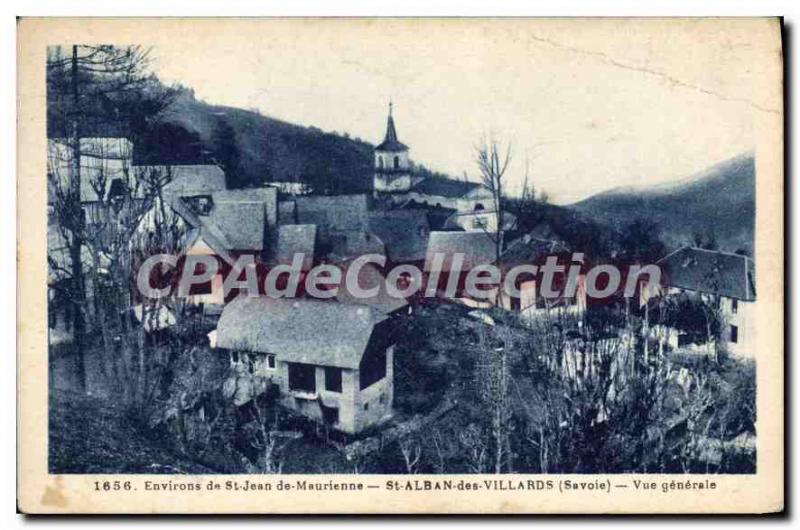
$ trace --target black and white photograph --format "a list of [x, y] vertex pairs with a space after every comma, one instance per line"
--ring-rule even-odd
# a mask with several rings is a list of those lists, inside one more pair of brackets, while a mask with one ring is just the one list
[[[478, 490], [472, 496], [567, 494], [656, 495], [667, 505], [671, 495], [722, 495], [728, 480], [755, 480], [776, 470], [774, 443], [784, 412], [762, 406], [763, 373], [782, 373], [782, 323], [767, 315], [782, 315], [782, 211], [765, 226], [762, 208], [783, 204], [781, 162], [781, 23], [778, 19], [212, 19], [94, 23], [92, 36], [76, 41], [74, 24], [21, 58], [41, 76], [41, 124], [36, 142], [44, 174], [17, 184], [41, 199], [20, 199], [19, 212], [46, 208], [46, 261], [18, 259], [19, 275], [39, 266], [42, 370], [44, 476], [80, 479], [87, 496], [114, 490], [183, 495], [218, 484], [256, 499], [284, 483], [296, 494], [390, 495], [394, 492]], [[39, 42], [56, 21], [26, 20], [20, 27]], [[66, 494], [58, 486], [37, 494], [37, 503], [59, 509]]]

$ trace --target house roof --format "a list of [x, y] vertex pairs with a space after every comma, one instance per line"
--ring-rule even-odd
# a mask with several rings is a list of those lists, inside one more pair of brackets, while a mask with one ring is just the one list
[[368, 223], [368, 212], [369, 204], [368, 197], [364, 194], [325, 196], [318, 195], [314, 196], [300, 196], [295, 198], [297, 213], [297, 222], [301, 224], [316, 224], [322, 228], [339, 231], [348, 230], [357, 230], [364, 231]]
[[149, 168], [164, 170], [171, 180], [164, 186], [164, 196], [183, 197], [209, 194], [226, 189], [225, 174], [219, 166], [212, 164], [201, 165], [151, 166], [139, 166], [143, 169]]
[[270, 226], [275, 226], [278, 222], [278, 202], [277, 198], [278, 192], [276, 188], [270, 187], [261, 187], [259, 188], [233, 189], [227, 189], [216, 191], [212, 193], [212, 199], [215, 205], [223, 202], [234, 203], [259, 202], [263, 204], [264, 213], [264, 217]]
[[370, 212], [369, 219], [369, 230], [383, 241], [388, 258], [394, 263], [414, 261], [421, 261], [425, 259], [428, 237], [430, 230], [427, 214], [424, 210], [391, 210]]
[[278, 202], [278, 224], [294, 224], [297, 222], [296, 213], [296, 203], [292, 200], [286, 200]]
[[460, 270], [465, 271], [478, 265], [489, 264], [495, 262], [495, 244], [489, 235], [483, 232], [431, 232], [428, 242], [425, 265], [425, 271], [431, 270], [435, 256], [439, 253], [444, 254], [442, 270], [446, 271], [450, 270], [454, 255], [460, 253], [465, 257]]
[[362, 305], [343, 304], [338, 302], [300, 299], [290, 299], [252, 298], [242, 297], [231, 302], [224, 309], [217, 325], [217, 348], [236, 349], [275, 354], [285, 361], [353, 369], [357, 368], [372, 336], [375, 325], [387, 318], [376, 310]]
[[658, 261], [662, 271], [662, 283], [671, 287], [675, 287], [747, 301], [754, 300], [756, 295], [754, 282], [755, 272], [753, 261], [748, 256], [684, 246]]
[[263, 202], [215, 202], [208, 216], [199, 216], [200, 222], [207, 228], [216, 228], [221, 236], [226, 250], [249, 250], [260, 251], [264, 249], [265, 229], [265, 211]]
[[459, 198], [482, 185], [473, 182], [436, 177], [429, 177], [420, 181], [411, 187], [411, 191], [420, 194], [450, 198]]
[[[365, 305], [373, 308], [386, 315], [391, 314], [407, 306], [407, 301], [403, 298], [394, 297], [389, 294], [386, 289], [386, 279], [377, 267], [369, 263], [362, 265], [359, 270], [358, 279], [358, 287], [362, 289], [367, 290], [378, 287], [378, 293], [374, 296], [362, 298], [357, 296], [346, 288], [346, 282], [343, 282], [338, 291], [336, 298], [338, 302], [355, 305]], [[342, 265], [344, 278], [353, 262], [351, 261]]]
[[346, 260], [350, 258], [368, 254], [374, 254], [385, 255], [385, 246], [382, 240], [370, 232], [363, 230], [346, 230], [337, 232], [330, 234], [327, 238], [330, 244], [330, 257], [339, 260]]
[[387, 121], [387, 127], [384, 141], [375, 148], [378, 151], [399, 152], [408, 150], [407, 146], [399, 142], [390, 106], [390, 112]]
[[556, 241], [545, 240], [526, 235], [515, 240], [508, 245], [505, 251], [501, 254], [500, 263], [504, 266], [510, 268], [518, 265], [527, 264], [537, 264], [543, 261], [546, 257], [568, 252], [568, 249], [562, 244]]
[[280, 225], [278, 229], [278, 238], [275, 255], [275, 261], [280, 264], [291, 264], [295, 253], [302, 253], [305, 255], [304, 262], [304, 269], [309, 267], [313, 262], [315, 254], [316, 235], [317, 229], [316, 225], [287, 224], [289, 225]]
[[267, 227], [276, 225], [278, 216], [277, 191], [273, 188], [254, 188], [252, 189], [220, 190], [202, 194], [211, 195], [212, 203], [211, 209], [206, 216], [195, 212], [185, 199], [192, 195], [178, 196], [172, 203], [174, 208], [192, 227], [201, 229], [199, 233], [217, 254], [230, 261], [229, 251], [264, 251], [267, 232]]

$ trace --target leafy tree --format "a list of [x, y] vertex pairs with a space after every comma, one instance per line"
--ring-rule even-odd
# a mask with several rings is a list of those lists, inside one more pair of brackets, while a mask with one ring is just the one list
[[622, 258], [632, 263], [653, 263], [665, 255], [665, 247], [661, 239], [661, 229], [657, 222], [646, 219], [640, 218], [635, 220], [625, 227], [620, 242], [621, 252]]
[[247, 182], [243, 167], [241, 160], [241, 154], [238, 139], [235, 129], [225, 119], [220, 117], [217, 121], [212, 132], [212, 141], [214, 157], [215, 161], [221, 166], [225, 173], [226, 179], [226, 184], [228, 188], [238, 188], [245, 187]]

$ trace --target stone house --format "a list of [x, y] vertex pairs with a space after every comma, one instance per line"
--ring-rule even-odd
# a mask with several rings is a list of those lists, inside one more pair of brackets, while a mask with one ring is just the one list
[[[722, 326], [720, 339], [727, 351], [736, 356], [749, 357], [754, 355], [755, 339], [755, 304], [756, 300], [755, 279], [755, 266], [752, 259], [744, 255], [687, 246], [679, 249], [661, 259], [657, 263], [661, 268], [661, 285], [660, 294], [667, 297], [682, 293], [697, 293], [704, 301], [717, 305], [722, 321]], [[675, 330], [675, 347], [689, 347], [681, 330]]]
[[226, 306], [211, 337], [212, 346], [229, 357], [232, 368], [237, 375], [233, 396], [237, 405], [242, 405], [266, 390], [269, 384], [279, 387], [281, 404], [292, 411], [345, 433], [354, 434], [386, 421], [392, 416], [394, 346], [387, 316], [371, 307], [327, 301], [298, 299], [239, 298]]

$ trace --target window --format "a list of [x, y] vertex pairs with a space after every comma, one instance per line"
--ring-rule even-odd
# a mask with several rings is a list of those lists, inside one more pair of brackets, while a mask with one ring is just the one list
[[339, 409], [325, 406], [324, 404], [320, 403], [321, 411], [322, 409], [323, 422], [327, 425], [335, 425], [339, 420]]
[[369, 350], [365, 353], [360, 363], [359, 370], [360, 387], [362, 390], [384, 378], [386, 374], [386, 363], [387, 361], [386, 352], [383, 348], [378, 351]]
[[325, 367], [325, 388], [330, 391], [337, 392], [342, 392], [342, 372], [341, 368], [333, 367]]
[[247, 369], [247, 371], [251, 374], [253, 374], [255, 370], [255, 356], [250, 354], [244, 354], [243, 356], [245, 365]]
[[485, 209], [482, 203], [476, 203], [474, 207], [474, 211], [482, 211]]
[[202, 195], [190, 198], [189, 201], [193, 209], [200, 215], [204, 216], [209, 214], [212, 208], [213, 203], [210, 195]]
[[738, 311], [738, 300], [736, 299], [732, 299], [731, 304], [731, 310], [733, 314], [736, 314]]
[[267, 355], [266, 357], [267, 365], [268, 369], [274, 370], [276, 366], [276, 360], [275, 355]]
[[738, 327], [734, 325], [730, 325], [730, 342], [733, 343], [737, 343], [738, 341]]
[[393, 165], [394, 163], [394, 169], [399, 169], [400, 165], [400, 163], [399, 156], [394, 156]]
[[312, 393], [316, 391], [316, 387], [315, 366], [301, 363], [289, 363], [288, 367], [289, 377], [289, 386], [290, 390], [302, 391]]
[[384, 167], [384, 161], [382, 156], [379, 156], [378, 159], [378, 167], [381, 169], [385, 168]]
[[369, 408], [369, 403], [367, 402], [368, 403], [364, 403], [363, 408], [364, 411], [367, 411]]

